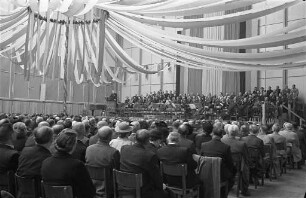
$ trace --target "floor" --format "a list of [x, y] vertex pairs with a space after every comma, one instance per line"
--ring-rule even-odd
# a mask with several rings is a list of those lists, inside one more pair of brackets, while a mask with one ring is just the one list
[[[282, 175], [282, 176], [277, 178], [277, 180], [268, 181], [270, 180], [266, 178], [264, 182], [264, 186], [259, 186], [255, 190], [254, 185], [250, 185], [249, 189], [251, 194], [250, 198], [305, 198], [306, 186], [306, 167], [305, 165], [300, 169], [287, 169], [287, 173]], [[235, 195], [236, 190], [234, 185], [234, 189], [230, 192], [228, 197], [231, 198], [236, 198], [236, 193]], [[240, 197], [244, 197], [241, 194]]]

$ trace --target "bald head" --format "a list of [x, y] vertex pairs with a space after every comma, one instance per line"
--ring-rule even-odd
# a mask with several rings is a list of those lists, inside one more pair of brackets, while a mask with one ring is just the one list
[[85, 133], [85, 125], [81, 122], [77, 122], [73, 125], [72, 129], [76, 131], [78, 139], [79, 138], [83, 138]]
[[149, 136], [150, 138], [148, 130], [144, 129], [140, 129], [142, 130], [138, 130], [136, 133], [136, 139], [137, 143], [144, 145], [148, 143], [149, 141]]
[[181, 124], [183, 125], [180, 125], [178, 129], [178, 133], [182, 135], [180, 136], [187, 136], [188, 134], [188, 126], [185, 124]]
[[42, 144], [40, 145], [46, 144], [52, 142], [53, 138], [53, 132], [52, 128], [45, 126], [43, 126], [34, 131], [34, 135], [35, 141], [37, 144]]
[[58, 134], [64, 129], [64, 126], [61, 124], [57, 124], [52, 126], [53, 132], [53, 133], [57, 135]]
[[255, 134], [257, 134], [259, 130], [259, 127], [254, 124], [251, 124], [249, 127], [249, 129], [250, 133]]
[[50, 126], [48, 122], [44, 121], [41, 121], [40, 123], [39, 121], [38, 128], [45, 126], [49, 126], [48, 127]]
[[110, 141], [112, 137], [112, 134], [113, 132], [111, 128], [107, 126], [104, 126], [99, 129], [98, 130], [98, 134], [97, 132], [99, 139], [99, 140], [104, 142], [106, 141]]
[[97, 123], [97, 128], [99, 129], [105, 126], [108, 126], [108, 123], [104, 120], [100, 121]]

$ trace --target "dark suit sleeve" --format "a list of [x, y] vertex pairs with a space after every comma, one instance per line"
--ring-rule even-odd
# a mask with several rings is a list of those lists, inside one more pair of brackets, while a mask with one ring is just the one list
[[196, 149], [197, 154], [200, 154], [201, 148], [201, 135], [196, 135], [195, 139], [195, 143]]
[[120, 154], [118, 150], [117, 149], [114, 153], [113, 158], [113, 167], [118, 170], [119, 170], [120, 166]]
[[19, 156], [21, 156], [17, 153], [13, 154], [12, 156], [9, 164], [10, 170], [13, 170], [15, 172], [17, 170], [18, 166]]
[[188, 169], [196, 169], [197, 167], [197, 162], [192, 158], [192, 154], [194, 154], [188, 150], [187, 153], [186, 159], [187, 161], [187, 165]]
[[80, 197], [93, 198], [95, 195], [95, 188], [90, 177], [88, 172], [84, 164], [80, 162], [79, 162], [76, 167], [76, 172], [74, 182], [76, 187], [76, 191], [78, 191], [78, 194], [82, 196]]
[[264, 148], [264, 144], [262, 140], [260, 142], [259, 148], [261, 156], [264, 157], [265, 155]]
[[161, 190], [163, 189], [163, 185], [162, 178], [161, 178], [159, 166], [158, 161], [157, 155], [154, 154], [151, 159], [149, 165], [149, 171], [148, 171], [149, 173], [151, 178], [152, 178], [154, 185], [157, 190]]
[[190, 147], [190, 150], [192, 154], [197, 154], [196, 150], [195, 143], [193, 142]]
[[235, 170], [232, 157], [231, 151], [229, 145], [226, 151], [225, 160], [226, 165], [231, 172], [234, 173], [235, 171]]
[[249, 158], [248, 149], [246, 143], [243, 144], [243, 149], [242, 153], [244, 160], [247, 165], [251, 163], [249, 163]]

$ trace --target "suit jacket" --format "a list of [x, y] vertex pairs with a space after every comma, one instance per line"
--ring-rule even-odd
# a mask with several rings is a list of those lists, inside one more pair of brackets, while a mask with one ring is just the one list
[[150, 143], [146, 145], [145, 144], [145, 148], [150, 151], [151, 151], [156, 154], [158, 149], [161, 147], [156, 147], [154, 144]]
[[228, 137], [230, 138], [227, 138], [223, 140], [221, 139], [222, 142], [229, 146], [230, 146], [231, 152], [232, 153], [241, 153], [245, 163], [248, 164], [249, 160], [247, 146], [245, 142], [240, 141], [235, 138], [234, 138]]
[[92, 182], [88, 172], [84, 164], [80, 161], [72, 158], [70, 154], [63, 152], [59, 152], [57, 151], [54, 155], [44, 160], [42, 165], [41, 172], [42, 178], [45, 183], [56, 185], [71, 185], [73, 189], [73, 193], [75, 197], [80, 198], [90, 198], [94, 197], [95, 193], [95, 188]]
[[[86, 159], [86, 164], [96, 167], [107, 166], [109, 167], [111, 171], [109, 176], [110, 176], [108, 183], [109, 188], [109, 192], [113, 192], [112, 179], [113, 179], [112, 174], [112, 169], [119, 169], [120, 163], [120, 154], [118, 150], [109, 146], [108, 142], [100, 142], [100, 141], [96, 144], [91, 145], [87, 148], [85, 157]], [[105, 181], [92, 180], [96, 188], [96, 194], [99, 196], [103, 197], [105, 189]]]
[[179, 143], [178, 144], [179, 146], [188, 148], [192, 154], [196, 154], [196, 150], [194, 142], [189, 139], [185, 138], [182, 137]]
[[40, 173], [42, 162], [47, 158], [51, 156], [51, 154], [49, 150], [44, 147], [39, 145], [36, 145], [32, 147], [25, 147], [21, 153], [19, 158], [19, 162], [17, 172], [18, 175], [24, 177], [40, 177]]
[[242, 137], [242, 142], [243, 140], [246, 144], [248, 148], [251, 147], [259, 149], [259, 151], [262, 157], [266, 156], [265, 155], [264, 150], [264, 145], [263, 140], [259, 139], [261, 138], [256, 137], [256, 135], [249, 135], [245, 137]]
[[85, 158], [86, 150], [87, 146], [80, 140], [77, 140], [76, 147], [73, 153], [72, 152], [72, 157], [81, 161], [85, 163]]
[[162, 191], [163, 189], [162, 180], [159, 167], [158, 160], [157, 156], [153, 152], [146, 150], [144, 146], [137, 143], [133, 145], [126, 145], [122, 146], [121, 151], [120, 166], [120, 170], [128, 172], [137, 173], [142, 173], [143, 182], [143, 186], [141, 192], [143, 197], [154, 197], [158, 198], [158, 196], [153, 196], [153, 194], [157, 194], [153, 191]]
[[0, 174], [5, 174], [9, 171], [11, 170], [15, 172], [18, 166], [18, 160], [19, 156], [18, 151], [14, 150], [14, 149], [12, 146], [0, 143]]
[[202, 156], [213, 157], [218, 157], [222, 158], [221, 169], [221, 181], [225, 181], [230, 179], [234, 177], [236, 170], [235, 170], [231, 154], [230, 146], [227, 145], [221, 142], [220, 138], [213, 138], [212, 140], [208, 142], [202, 143], [201, 148], [201, 154]]
[[195, 144], [197, 153], [200, 154], [201, 146], [202, 143], [210, 141], [212, 138], [210, 134], [207, 135], [203, 133], [196, 135], [195, 140]]
[[[186, 178], [187, 186], [188, 187], [194, 186], [199, 180], [196, 175], [195, 170], [197, 166], [197, 162], [193, 160], [191, 151], [187, 148], [185, 147], [181, 147], [177, 144], [169, 144], [157, 150], [157, 155], [160, 161], [167, 164], [173, 164], [186, 163], [187, 165], [187, 174]], [[175, 176], [168, 176], [166, 175], [165, 179], [169, 184], [180, 187], [182, 185], [180, 177], [179, 178]]]

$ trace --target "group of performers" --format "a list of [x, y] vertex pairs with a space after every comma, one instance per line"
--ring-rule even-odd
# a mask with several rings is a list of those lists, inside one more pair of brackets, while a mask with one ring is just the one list
[[279, 110], [281, 106], [291, 104], [293, 111], [295, 108], [299, 92], [294, 84], [290, 90], [287, 85], [282, 91], [277, 85], [273, 91], [270, 85], [266, 91], [263, 87], [259, 88], [255, 87], [253, 91], [248, 91], [244, 93], [239, 92], [237, 96], [235, 93], [221, 93], [218, 95], [213, 95], [209, 93], [208, 95], [198, 94], [176, 94], [176, 92], [168, 91], [159, 91], [144, 95], [136, 95], [130, 98], [128, 96], [124, 102], [126, 108], [133, 108], [140, 105], [144, 108], [154, 109], [155, 104], [163, 104], [164, 110], [168, 110], [180, 108], [187, 112], [194, 109], [200, 112], [207, 111], [211, 109], [221, 112], [225, 110], [227, 115], [236, 115], [239, 117], [251, 117], [255, 114], [261, 111], [261, 104], [265, 101], [268, 113], [273, 113], [280, 114]]

